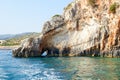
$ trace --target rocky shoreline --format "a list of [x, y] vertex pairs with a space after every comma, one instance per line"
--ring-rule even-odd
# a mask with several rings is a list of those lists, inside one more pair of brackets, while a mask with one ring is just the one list
[[93, 56], [98, 57], [96, 56], [107, 57], [120, 57], [120, 1], [116, 0], [75, 0], [71, 3], [66, 7], [65, 6], [64, 13], [61, 15], [56, 15], [51, 18], [51, 20], [47, 21], [44, 23], [42, 32], [39, 38], [29, 38], [23, 41], [20, 46], [16, 49], [13, 50], [13, 56], [18, 57], [33, 57], [40, 56], [46, 51], [48, 52], [46, 56], [71, 56]]

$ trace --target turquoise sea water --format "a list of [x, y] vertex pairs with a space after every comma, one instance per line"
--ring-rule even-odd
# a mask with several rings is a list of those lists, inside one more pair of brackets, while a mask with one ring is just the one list
[[11, 50], [0, 50], [0, 80], [120, 80], [120, 58], [99, 58], [81, 57], [60, 57], [42, 58], [16, 58], [12, 57]]

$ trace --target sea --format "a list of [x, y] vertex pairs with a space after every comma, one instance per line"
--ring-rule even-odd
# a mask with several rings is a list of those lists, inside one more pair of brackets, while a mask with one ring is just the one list
[[109, 58], [91, 57], [46, 57], [40, 58], [42, 57], [28, 58], [16, 58], [12, 56], [12, 51], [10, 50], [0, 50], [0, 80], [120, 80], [120, 58]]

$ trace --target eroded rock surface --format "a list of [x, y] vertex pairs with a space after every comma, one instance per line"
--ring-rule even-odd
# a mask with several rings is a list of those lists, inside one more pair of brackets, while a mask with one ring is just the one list
[[17, 48], [13, 50], [13, 56], [16, 57], [37, 57], [41, 55], [39, 48], [39, 43], [40, 45], [41, 39], [39, 38], [28, 38], [24, 40], [23, 40], [20, 46], [20, 47]]
[[[31, 44], [31, 46], [27, 45], [28, 46], [22, 46], [16, 50], [13, 50], [13, 53], [16, 53], [15, 55], [15, 57], [17, 53], [17, 57], [19, 52], [20, 53], [23, 48], [27, 50], [26, 51], [32, 50], [39, 51], [37, 54], [38, 54], [38, 56], [45, 51], [48, 50], [48, 55], [46, 56], [94, 56], [113, 57], [120, 57], [120, 0], [95, 0], [95, 2], [93, 3], [89, 2], [92, 0], [75, 0], [71, 3], [66, 7], [65, 7], [63, 15], [57, 15], [53, 16], [51, 20], [46, 22], [43, 26], [43, 30], [42, 32], [43, 36], [40, 39], [40, 43], [37, 43], [37, 46]], [[31, 43], [27, 40], [24, 44], [28, 44]], [[111, 7], [113, 7], [114, 10], [111, 10]], [[38, 46], [39, 44], [39, 48]]]

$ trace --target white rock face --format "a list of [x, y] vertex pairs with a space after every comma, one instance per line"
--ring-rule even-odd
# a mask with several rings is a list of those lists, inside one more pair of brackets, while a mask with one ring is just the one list
[[[118, 2], [115, 0], [110, 2], [109, 0], [106, 1], [102, 0], [96, 0], [95, 7], [93, 7], [89, 4], [88, 0], [76, 0], [70, 4], [66, 7], [63, 15], [64, 17], [65, 25], [60, 27], [61, 29], [61, 31], [59, 32], [56, 31], [56, 29], [47, 34], [47, 33], [45, 34], [51, 37], [48, 42], [50, 42], [47, 44], [50, 44], [55, 47], [61, 50], [64, 50], [65, 47], [70, 48], [70, 53], [72, 53], [76, 55], [81, 53], [82, 52], [86, 53], [84, 52], [91, 51], [93, 52], [89, 55], [93, 56], [92, 55], [97, 53], [99, 56], [101, 52], [106, 52], [114, 50], [113, 47], [118, 46], [120, 45], [120, 40], [118, 40], [118, 37], [120, 37], [120, 34], [118, 35], [120, 28], [118, 25], [120, 24], [119, 21], [120, 20], [118, 17], [118, 16], [120, 17], [120, 14], [118, 14], [120, 7], [116, 8], [116, 12], [115, 14], [111, 13], [108, 13], [109, 10], [111, 5], [115, 3], [120, 4], [120, 2]], [[116, 45], [113, 44], [117, 43], [116, 44]]]

